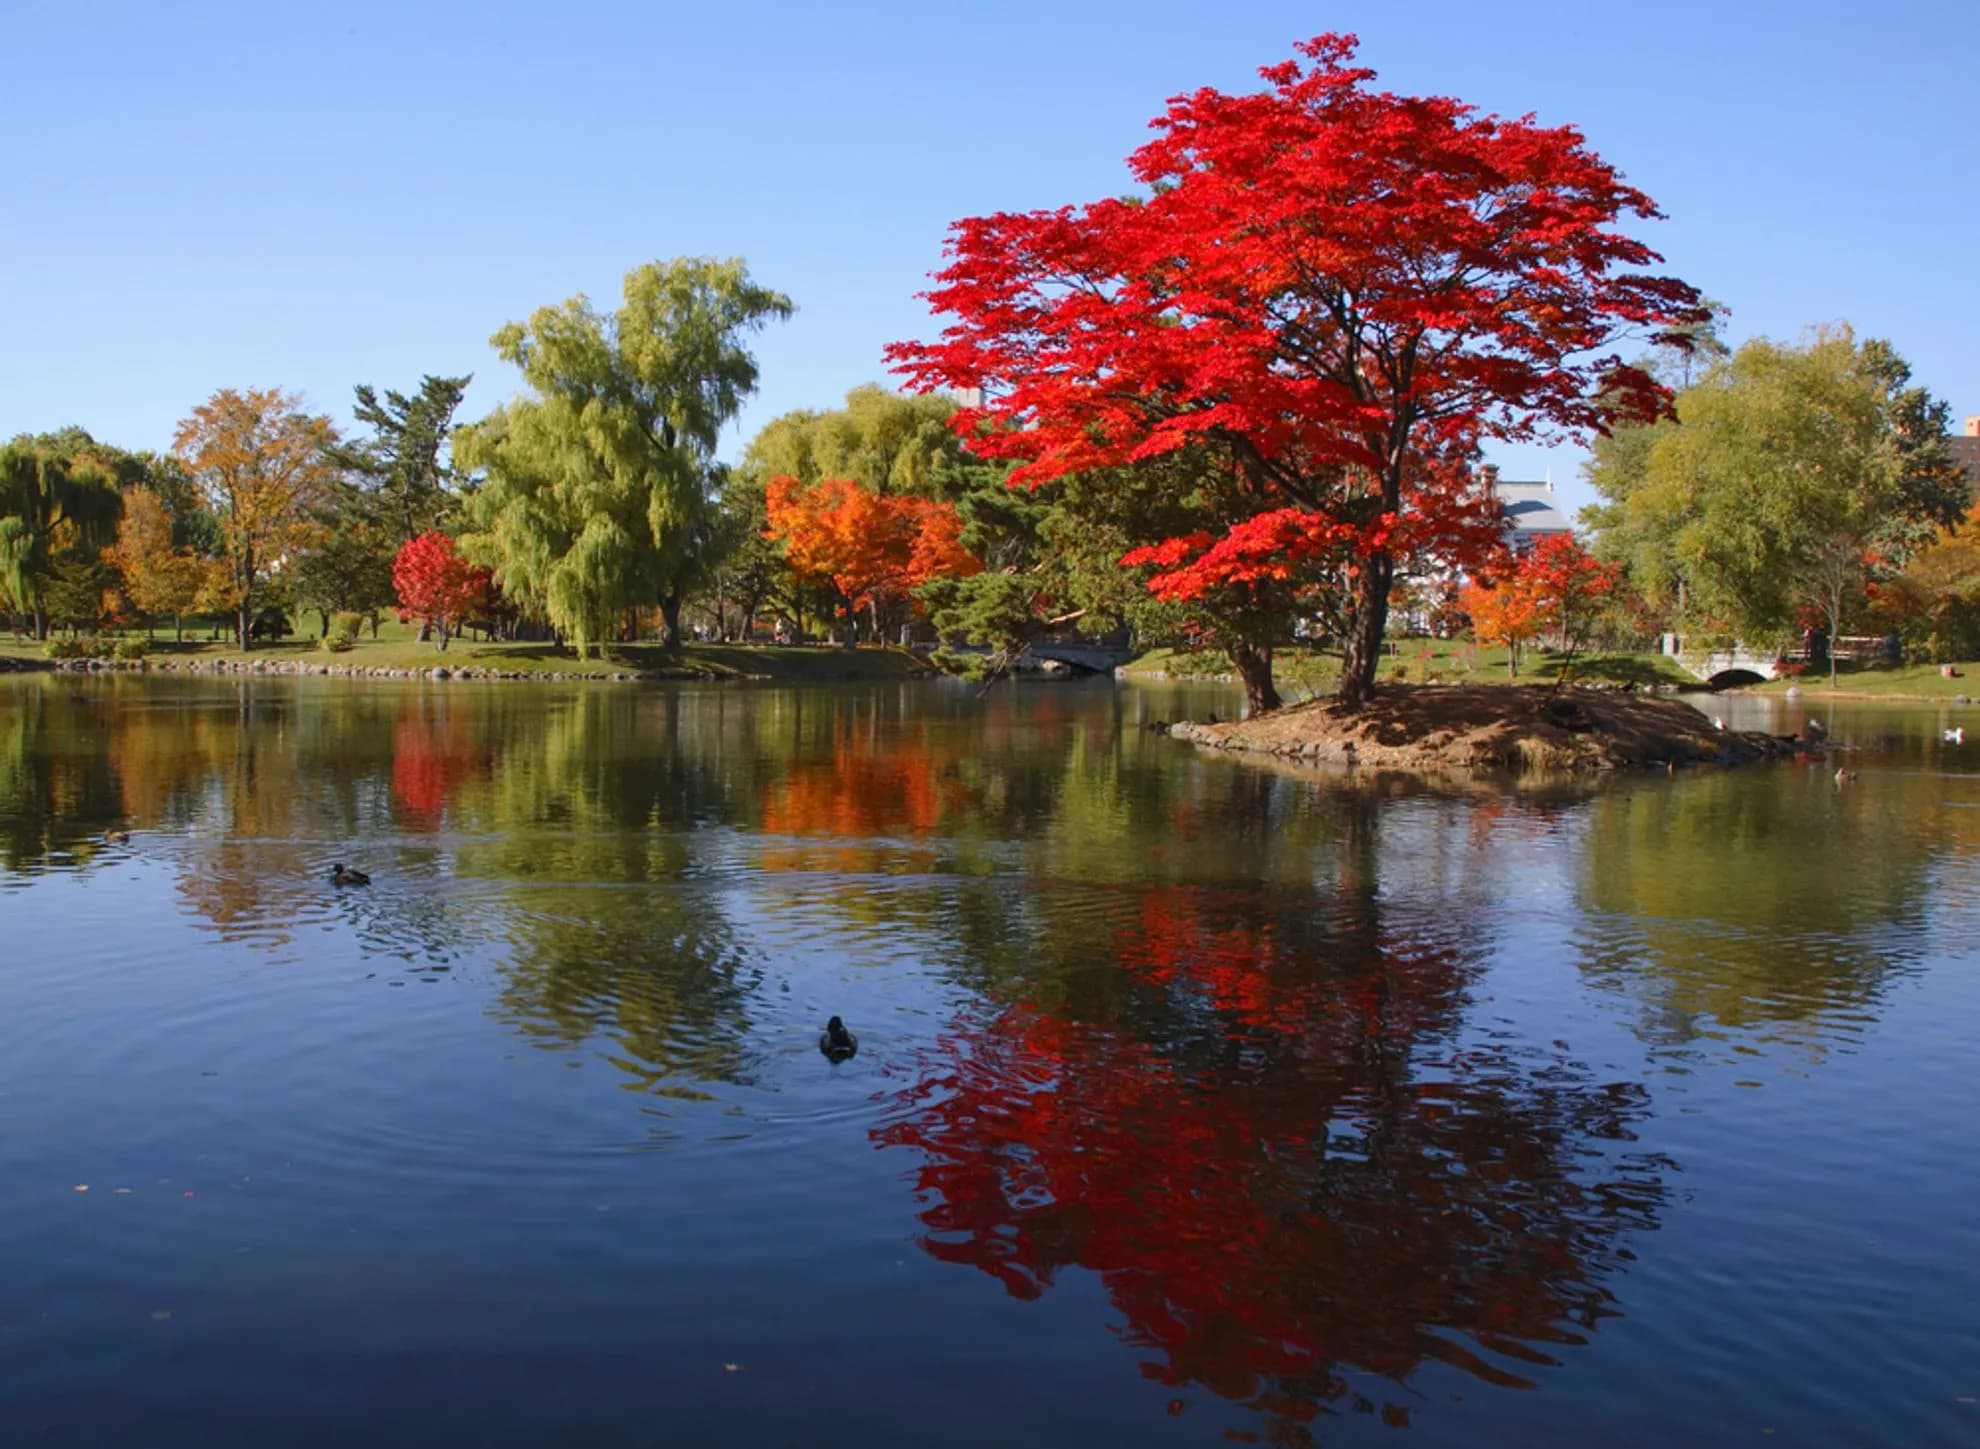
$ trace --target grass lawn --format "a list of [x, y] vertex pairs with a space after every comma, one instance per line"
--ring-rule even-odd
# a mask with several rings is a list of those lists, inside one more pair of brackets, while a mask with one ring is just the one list
[[[548, 677], [631, 671], [649, 679], [766, 679], [789, 682], [908, 677], [927, 670], [926, 662], [906, 650], [879, 647], [785, 646], [690, 643], [675, 655], [654, 644], [611, 645], [584, 661], [547, 643], [485, 642], [456, 638], [443, 653], [395, 624], [387, 624], [376, 641], [366, 637], [344, 654], [325, 653], [314, 638], [268, 643], [244, 655], [229, 639], [174, 642], [168, 630], [150, 641], [150, 656], [154, 664], [178, 660], [207, 662], [255, 660], [320, 663], [343, 669], [422, 669], [434, 667], [492, 669]], [[40, 661], [46, 658], [43, 645], [0, 635], [0, 657]]]
[[[1505, 649], [1481, 647], [1462, 640], [1402, 639], [1391, 641], [1394, 657], [1385, 656], [1380, 677], [1416, 683], [1490, 683], [1508, 681]], [[1651, 653], [1595, 653], [1578, 656], [1569, 667], [1571, 680], [1590, 683], [1668, 684], [1697, 687], [1701, 682], [1668, 656]], [[1293, 698], [1329, 690], [1338, 682], [1341, 660], [1338, 653], [1290, 646], [1274, 651], [1274, 676], [1282, 692]], [[1157, 650], [1143, 654], [1127, 666], [1127, 674], [1147, 677], [1164, 674], [1177, 680], [1234, 677], [1229, 660], [1218, 650]], [[1529, 650], [1522, 655], [1517, 680], [1525, 683], [1553, 683], [1563, 667], [1559, 657], [1547, 651]]]
[[[1899, 665], [1845, 664], [1839, 665], [1834, 697], [1866, 697], [1900, 699], [1949, 700], [1959, 695], [1980, 698], [1980, 664], [1960, 663], [1953, 666], [1959, 673], [1951, 678], [1943, 677], [1938, 664]], [[1803, 696], [1831, 695], [1828, 674], [1811, 672], [1799, 678], [1784, 678], [1749, 687], [1749, 692], [1780, 694], [1790, 687], [1798, 687]]]

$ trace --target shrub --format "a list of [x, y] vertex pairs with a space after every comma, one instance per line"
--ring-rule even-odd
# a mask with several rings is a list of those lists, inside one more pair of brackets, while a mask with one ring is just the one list
[[82, 636], [68, 639], [50, 639], [45, 646], [46, 656], [52, 660], [107, 659], [112, 656], [116, 641], [95, 636]]
[[350, 652], [355, 646], [362, 621], [360, 616], [354, 613], [343, 612], [335, 615], [322, 641], [322, 647], [326, 652], [337, 653]]
[[142, 638], [134, 637], [116, 640], [114, 647], [114, 659], [125, 662], [135, 662], [144, 660], [148, 656], [149, 648], [148, 641]]

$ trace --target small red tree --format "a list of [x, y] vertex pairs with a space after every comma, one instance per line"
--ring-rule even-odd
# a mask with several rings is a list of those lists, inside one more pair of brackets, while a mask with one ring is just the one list
[[1660, 214], [1572, 129], [1483, 115], [1457, 100], [1376, 91], [1372, 71], [1352, 66], [1355, 38], [1328, 34], [1299, 46], [1299, 58], [1263, 69], [1265, 91], [1234, 96], [1206, 88], [1174, 99], [1129, 165], [1147, 195], [957, 222], [930, 303], [954, 319], [936, 342], [895, 344], [888, 355], [916, 387], [980, 390], [982, 405], [960, 409], [952, 423], [980, 455], [1021, 460], [1013, 480], [1030, 483], [1202, 447], [1240, 472], [1254, 503], [1225, 540], [1240, 552], [1281, 537], [1289, 548], [1324, 546], [1348, 555], [1353, 594], [1340, 699], [1357, 707], [1372, 691], [1396, 566], [1427, 550], [1474, 498], [1465, 470], [1439, 465], [1483, 441], [1575, 436], [1667, 407], [1666, 390], [1607, 350], [1632, 330], [1684, 345], [1674, 329], [1708, 318], [1691, 286], [1634, 270], [1659, 259], [1617, 223]]
[[474, 566], [459, 554], [452, 539], [439, 531], [429, 531], [403, 544], [393, 562], [393, 582], [403, 610], [434, 627], [438, 649], [444, 650], [461, 617], [486, 602], [492, 582], [489, 570]]

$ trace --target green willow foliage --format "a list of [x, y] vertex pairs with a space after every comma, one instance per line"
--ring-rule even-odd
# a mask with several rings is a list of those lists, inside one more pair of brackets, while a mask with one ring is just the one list
[[680, 602], [709, 563], [713, 456], [721, 431], [755, 388], [759, 369], [744, 340], [770, 320], [787, 318], [794, 308], [786, 295], [755, 285], [741, 259], [652, 262], [626, 275], [620, 309], [602, 314], [581, 294], [502, 329], [491, 340], [500, 356], [519, 367], [531, 392], [457, 435], [455, 450], [460, 465], [485, 475], [469, 506], [462, 551], [489, 567], [511, 600], [539, 612], [583, 654], [610, 638], [629, 609], [658, 606], [666, 619], [668, 644], [677, 643]]

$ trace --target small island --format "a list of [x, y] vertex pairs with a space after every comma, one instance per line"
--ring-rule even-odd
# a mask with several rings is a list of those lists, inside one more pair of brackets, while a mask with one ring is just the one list
[[1241, 721], [1182, 722], [1169, 727], [1172, 737], [1210, 748], [1388, 771], [1430, 772], [1567, 773], [1739, 763], [1790, 757], [1819, 748], [1811, 742], [1762, 733], [1726, 730], [1681, 699], [1616, 689], [1560, 689], [1542, 686], [1385, 684], [1357, 711], [1330, 699], [1294, 705]]

